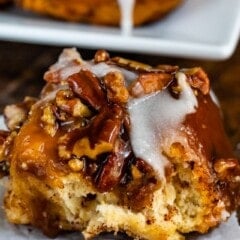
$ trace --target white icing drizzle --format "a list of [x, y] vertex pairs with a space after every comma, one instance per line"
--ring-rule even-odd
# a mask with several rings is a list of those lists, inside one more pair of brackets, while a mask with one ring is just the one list
[[125, 82], [131, 82], [137, 78], [137, 74], [133, 72], [127, 70], [123, 68], [113, 65], [109, 65], [103, 62], [101, 62], [97, 64], [94, 63], [89, 61], [90, 62], [84, 62], [83, 66], [82, 64], [80, 68], [85, 69], [90, 71], [100, 78], [104, 77], [107, 73], [112, 72], [118, 72], [122, 73], [125, 79]]
[[211, 88], [210, 92], [210, 96], [213, 102], [220, 108], [220, 103], [217, 97]]
[[[127, 107], [130, 119], [131, 125], [130, 140], [135, 156], [143, 159], [144, 160], [155, 169], [161, 179], [164, 179], [164, 171], [168, 161], [163, 153], [164, 146], [169, 146], [174, 142], [179, 141], [186, 144], [186, 130], [182, 124], [186, 116], [187, 115], [193, 113], [198, 105], [197, 99], [186, 80], [186, 75], [182, 72], [177, 72], [176, 77], [179, 85], [182, 91], [181, 91], [179, 99], [174, 99], [166, 89], [140, 98], [133, 98], [128, 102]], [[83, 69], [88, 70], [100, 78], [104, 77], [108, 72], [121, 72], [124, 76], [126, 85], [137, 78], [137, 74], [120, 67], [113, 65], [109, 65], [103, 62], [95, 64], [93, 61], [83, 61], [80, 56], [75, 53], [76, 49], [70, 49], [61, 56], [58, 62], [49, 70], [54, 72], [62, 68], [61, 75], [63, 81], [69, 76]], [[71, 64], [72, 60], [75, 60], [81, 64]], [[53, 97], [55, 93], [52, 94], [51, 97]]]
[[118, 0], [118, 2], [120, 10], [121, 19], [120, 21], [121, 31], [123, 35], [127, 36], [131, 34], [133, 26], [133, 13], [135, 4], [135, 0]]
[[50, 69], [47, 73], [53, 72], [52, 73], [60, 71], [60, 76], [61, 80], [65, 80], [70, 76], [74, 74], [79, 72], [81, 69], [88, 70], [95, 74], [98, 78], [104, 77], [107, 73], [112, 72], [120, 72], [123, 74], [127, 84], [132, 81], [136, 79], [138, 75], [135, 73], [131, 71], [129, 71], [124, 68], [119, 67], [115, 65], [110, 65], [103, 62], [97, 63], [97, 64], [92, 61], [84, 61], [81, 57], [80, 55], [75, 48], [71, 48], [67, 49], [64, 49], [57, 62], [53, 65], [52, 65]]
[[165, 90], [137, 99], [131, 99], [128, 104], [128, 109], [131, 125], [131, 129], [130, 138], [134, 153], [138, 157], [143, 159], [155, 169], [161, 179], [164, 179], [164, 170], [167, 163], [167, 159], [162, 152], [162, 145], [166, 136], [172, 138], [172, 141], [177, 140], [171, 137], [172, 133], [176, 132], [180, 133], [181, 124], [184, 120], [187, 114], [193, 113], [198, 105], [197, 100], [191, 88], [186, 81], [186, 77], [184, 73], [178, 72], [176, 75], [178, 82], [182, 90], [179, 99], [176, 99], [171, 96], [167, 90]]

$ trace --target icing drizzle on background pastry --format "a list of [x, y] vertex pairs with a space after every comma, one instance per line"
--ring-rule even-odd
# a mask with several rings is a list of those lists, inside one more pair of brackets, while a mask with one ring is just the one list
[[133, 26], [133, 13], [135, 4], [135, 0], [118, 0], [118, 4], [120, 9], [121, 17], [120, 24], [121, 30], [123, 35], [127, 36], [131, 34]]

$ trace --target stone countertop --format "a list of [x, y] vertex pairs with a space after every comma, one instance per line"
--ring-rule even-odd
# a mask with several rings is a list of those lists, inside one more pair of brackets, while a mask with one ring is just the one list
[[[19, 43], [3, 42], [0, 41], [0, 111], [2, 112], [5, 105], [21, 101], [26, 95], [31, 96], [37, 96], [45, 82], [42, 79], [43, 74], [48, 68], [52, 64], [56, 61], [63, 47], [55, 47], [26, 44]], [[220, 101], [223, 111], [226, 129], [231, 139], [233, 145], [236, 146], [240, 141], [240, 42], [234, 54], [230, 59], [223, 61], [195, 60], [154, 56], [150, 55], [130, 54], [114, 52], [110, 52], [111, 56], [121, 55], [120, 56], [147, 63], [152, 65], [163, 64], [167, 64], [178, 65], [183, 68], [198, 66], [202, 66], [208, 74], [212, 82], [212, 87]], [[94, 50], [79, 49], [84, 59], [89, 59], [93, 57], [95, 52]], [[239, 147], [239, 154], [240, 152], [240, 145]]]

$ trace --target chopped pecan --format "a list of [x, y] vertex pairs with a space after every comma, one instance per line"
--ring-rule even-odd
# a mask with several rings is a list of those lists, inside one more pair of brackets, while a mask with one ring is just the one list
[[132, 165], [131, 168], [131, 172], [133, 179], [136, 179], [134, 180], [141, 178], [142, 178], [142, 172], [140, 172], [140, 170], [134, 165]]
[[19, 129], [22, 124], [23, 124], [27, 117], [31, 107], [36, 101], [36, 99], [34, 98], [29, 97], [25, 97], [24, 101], [20, 103], [6, 106], [4, 110], [4, 114], [5, 120], [7, 127], [11, 130], [15, 130]]
[[152, 167], [143, 160], [139, 158], [136, 158], [136, 162], [135, 165], [139, 171], [145, 173], [145, 174], [148, 173], [152, 173], [154, 171]]
[[0, 162], [5, 160], [5, 153], [6, 143], [8, 138], [10, 134], [10, 132], [8, 131], [0, 130]]
[[16, 105], [12, 104], [14, 105], [9, 105], [5, 107], [4, 112], [5, 121], [8, 128], [8, 129], [12, 130], [20, 128], [21, 124], [24, 122], [27, 117], [27, 114], [25, 110], [17, 105]]
[[55, 135], [58, 128], [58, 126], [56, 121], [56, 117], [53, 110], [54, 106], [50, 103], [43, 107], [43, 114], [41, 118], [41, 123], [42, 121], [43, 128], [47, 134], [48, 134], [53, 137]]
[[138, 71], [142, 71], [146, 72], [152, 69], [153, 68], [149, 65], [145, 64], [135, 61], [119, 57], [113, 57], [115, 58], [111, 58], [111, 61], [117, 64], [118, 66], [127, 68], [133, 70]]
[[2, 131], [1, 132], [1, 136], [0, 153], [0, 162], [2, 161], [9, 160], [10, 153], [11, 153], [14, 142], [15, 136], [16, 138], [17, 132], [15, 131], [8, 132]]
[[70, 114], [74, 117], [87, 117], [91, 116], [91, 112], [87, 106], [83, 104], [79, 98], [74, 97], [73, 93], [72, 91], [68, 89], [69, 90], [59, 90], [56, 95], [56, 103], [57, 107], [66, 112]]
[[77, 172], [81, 171], [83, 169], [84, 165], [83, 161], [77, 158], [72, 158], [74, 159], [69, 160], [68, 164], [72, 171]]
[[138, 78], [130, 85], [129, 90], [130, 94], [135, 97], [138, 97], [158, 91], [162, 90], [165, 87], [171, 82], [173, 78], [171, 74], [165, 73], [160, 73], [162, 72], [158, 73], [144, 73], [140, 74]]
[[100, 141], [94, 144], [94, 146], [91, 146], [91, 145], [88, 138], [85, 137], [80, 139], [74, 144], [73, 148], [72, 153], [79, 158], [83, 156], [86, 156], [94, 160], [96, 159], [98, 155], [108, 152], [111, 152], [113, 148], [113, 144], [104, 141]]
[[107, 51], [103, 50], [98, 50], [95, 55], [94, 57], [94, 61], [95, 63], [106, 62], [108, 60], [109, 60], [110, 57]]
[[81, 70], [81, 71], [77, 73], [70, 76], [67, 80], [69, 84], [72, 91], [94, 108], [94, 109], [99, 110], [102, 106], [106, 104], [106, 97], [101, 87], [100, 82], [90, 71], [86, 70]]
[[160, 64], [159, 66], [158, 64], [156, 68], [160, 70], [165, 73], [174, 73], [180, 68], [178, 66], [166, 65], [164, 65]]
[[70, 130], [58, 139], [58, 154], [60, 158], [65, 159], [70, 159], [72, 154], [72, 150], [75, 143], [80, 139], [86, 136], [88, 131], [88, 127], [84, 128], [75, 128]]
[[123, 114], [122, 110], [119, 106], [115, 105], [111, 108], [105, 107], [94, 119], [88, 130], [87, 136], [81, 138], [75, 142], [73, 149], [73, 153], [78, 157], [84, 156], [85, 155], [92, 159], [96, 159], [97, 155], [107, 152], [111, 152], [117, 138], [120, 134], [120, 130], [123, 120]]
[[92, 159], [96, 159], [97, 155], [107, 152], [111, 152], [117, 138], [120, 134], [120, 131], [124, 116], [122, 108], [115, 104], [112, 108], [106, 107], [102, 109], [100, 113], [94, 117], [91, 121], [86, 127], [74, 129], [63, 136], [59, 139], [58, 145], [59, 152], [59, 156], [64, 159], [69, 159], [72, 153], [79, 158], [85, 155]]
[[205, 95], [209, 93], [210, 89], [210, 82], [208, 77], [204, 70], [200, 67], [196, 67], [191, 69], [183, 70], [183, 71], [187, 76], [188, 81], [190, 85], [194, 88], [198, 89]]
[[129, 95], [127, 88], [125, 87], [125, 83], [124, 76], [119, 72], [111, 72], [107, 74], [106, 75], [104, 78], [104, 82], [107, 88], [107, 96], [110, 101], [117, 103], [125, 103], [128, 101]]
[[239, 162], [237, 159], [232, 158], [226, 159], [221, 158], [216, 160], [215, 161], [213, 167], [215, 171], [220, 179], [226, 179], [230, 176], [232, 176], [235, 174], [231, 173], [230, 175], [229, 171], [236, 171], [238, 168], [238, 173], [240, 169]]
[[67, 149], [67, 146], [61, 143], [59, 143], [58, 148], [58, 155], [61, 159], [65, 159], [66, 160], [71, 158], [72, 153], [71, 151]]

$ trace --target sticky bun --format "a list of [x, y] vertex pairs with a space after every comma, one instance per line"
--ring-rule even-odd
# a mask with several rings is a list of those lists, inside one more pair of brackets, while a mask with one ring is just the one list
[[22, 103], [6, 106], [4, 113], [8, 131], [1, 131], [0, 135], [1, 175], [10, 174], [10, 184], [5, 196], [4, 207], [8, 221], [15, 224], [29, 224], [40, 229], [48, 236], [53, 236], [64, 231], [81, 231], [86, 239], [90, 239], [102, 232], [124, 232], [137, 239], [160, 240], [171, 240], [184, 239], [184, 234], [192, 232], [204, 233], [226, 220], [239, 205], [240, 173], [239, 161], [235, 158], [223, 127], [220, 109], [212, 92], [207, 74], [199, 67], [188, 69], [181, 69], [177, 66], [161, 65], [155, 67], [117, 57], [111, 58], [108, 53], [102, 50], [98, 51], [93, 60], [84, 61], [75, 49], [65, 49], [56, 64], [52, 65], [44, 75], [46, 83], [38, 99], [27, 97]]

